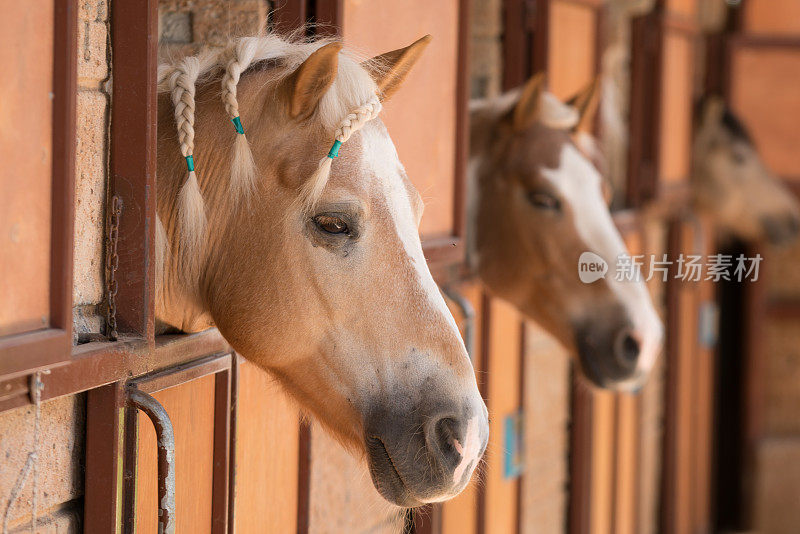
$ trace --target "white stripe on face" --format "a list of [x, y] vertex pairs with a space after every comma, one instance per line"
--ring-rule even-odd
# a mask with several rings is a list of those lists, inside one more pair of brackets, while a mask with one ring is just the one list
[[369, 168], [369, 174], [377, 176], [383, 187], [385, 198], [394, 223], [396, 232], [400, 239], [409, 258], [414, 265], [417, 276], [417, 281], [424, 289], [432, 309], [441, 314], [460, 339], [456, 323], [441, 294], [428, 268], [423, 252], [417, 226], [408, 191], [404, 183], [401, 173], [403, 169], [394, 146], [388, 134], [383, 127], [369, 123], [361, 132], [364, 154], [370, 155], [363, 160]]
[[[559, 167], [555, 169], [542, 168], [542, 173], [561, 193], [563, 197], [571, 207], [577, 232], [587, 247], [607, 261], [610, 266], [616, 265], [618, 256], [629, 253], [613, 221], [603, 197], [600, 174], [585, 156], [572, 144], [566, 143], [562, 148]], [[659, 351], [663, 329], [644, 282], [618, 282], [612, 274], [606, 275], [606, 281], [625, 307], [638, 335], [641, 346], [639, 368], [648, 372], [654, 363]]]

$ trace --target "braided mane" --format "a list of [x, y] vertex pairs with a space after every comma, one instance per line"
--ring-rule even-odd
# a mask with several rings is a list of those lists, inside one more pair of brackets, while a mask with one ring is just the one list
[[[179, 192], [178, 212], [183, 246], [192, 259], [201, 257], [204, 248], [207, 220], [203, 189], [208, 186], [203, 178], [203, 168], [193, 169], [194, 136], [203, 132], [195, 132], [195, 114], [199, 113], [195, 101], [195, 89], [199, 83], [219, 79], [222, 103], [233, 124], [219, 125], [219, 129], [228, 128], [234, 138], [229, 183], [230, 198], [234, 201], [245, 199], [254, 191], [258, 174], [255, 161], [245, 134], [248, 122], [247, 110], [239, 110], [238, 83], [246, 71], [270, 64], [271, 80], [276, 81], [292, 73], [315, 51], [332, 40], [301, 41], [295, 38], [269, 34], [264, 36], [237, 38], [223, 48], [205, 51], [179, 60], [160, 63], [158, 71], [158, 91], [170, 93], [181, 154], [187, 161], [188, 174]], [[380, 110], [377, 86], [368, 73], [350, 53], [340, 53], [336, 79], [320, 101], [315, 116], [331, 135], [331, 141], [344, 142], [368, 121], [377, 116]], [[325, 157], [304, 187], [301, 200], [304, 206], [313, 206], [327, 183], [331, 158]]]

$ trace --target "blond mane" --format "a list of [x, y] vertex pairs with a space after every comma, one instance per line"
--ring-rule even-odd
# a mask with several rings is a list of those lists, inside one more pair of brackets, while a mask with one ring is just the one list
[[[235, 203], [245, 200], [254, 192], [258, 175], [256, 163], [245, 135], [248, 125], [248, 110], [238, 108], [238, 81], [251, 72], [269, 73], [263, 84], [274, 84], [292, 73], [316, 50], [329, 43], [331, 39], [306, 40], [297, 33], [292, 36], [267, 35], [233, 39], [224, 48], [204, 50], [193, 56], [163, 61], [158, 68], [158, 92], [170, 94], [174, 109], [175, 124], [182, 156], [187, 159], [188, 174], [178, 194], [179, 223], [182, 246], [192, 259], [201, 258], [204, 246], [207, 220], [203, 191], [226, 181], [217, 177], [212, 181], [207, 179], [201, 166], [194, 170], [193, 156], [195, 135], [203, 135], [202, 131], [194, 132], [195, 114], [200, 112], [194, 100], [195, 88], [201, 83], [220, 83], [219, 95], [232, 124], [218, 126], [230, 128], [230, 135], [235, 136], [232, 150], [230, 179], [227, 183], [230, 200]], [[348, 51], [342, 51], [339, 56], [337, 77], [321, 100], [313, 117], [330, 135], [331, 145], [335, 140], [345, 140], [368, 120], [374, 118], [380, 110], [377, 86], [356, 55]], [[327, 182], [331, 159], [325, 156], [302, 190], [300, 202], [307, 207], [315, 204]], [[329, 145], [310, 155], [315, 161]]]

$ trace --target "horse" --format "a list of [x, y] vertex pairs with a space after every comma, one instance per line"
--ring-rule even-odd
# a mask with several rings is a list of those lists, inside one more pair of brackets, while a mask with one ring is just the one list
[[785, 244], [792, 240], [800, 229], [800, 206], [794, 196], [767, 168], [762, 161], [748, 130], [721, 98], [710, 96], [698, 101], [695, 107], [695, 129], [692, 158], [691, 189], [693, 203], [695, 210], [708, 214], [722, 233], [723, 239], [736, 238], [745, 241], [765, 239], [774, 244]]
[[539, 324], [576, 356], [581, 375], [596, 387], [624, 391], [636, 390], [643, 384], [660, 351], [664, 328], [642, 279], [619, 281], [613, 272], [590, 283], [581, 282], [578, 271], [582, 253], [593, 252], [611, 266], [628, 252], [607, 208], [608, 189], [598, 167], [601, 157], [587, 132], [596, 109], [598, 83], [592, 83], [566, 106], [545, 89], [543, 74], [531, 78], [522, 89], [513, 90], [495, 98], [472, 102], [470, 112], [471, 128], [469, 173], [468, 246], [469, 265], [490, 293], [511, 303], [526, 317]]
[[360, 62], [341, 48], [343, 43], [327, 40], [308, 42], [270, 35], [233, 40], [226, 48], [163, 64], [159, 69], [158, 134], [157, 318], [160, 326], [191, 333], [215, 326], [237, 352], [271, 373], [292, 397], [344, 445], [365, 456], [374, 486], [388, 502], [409, 508], [453, 497], [467, 485], [487, 445], [489, 417], [458, 329], [426, 264], [417, 230], [424, 205], [405, 172], [379, 114], [382, 104], [397, 90], [429, 41], [429, 35], [406, 47]]

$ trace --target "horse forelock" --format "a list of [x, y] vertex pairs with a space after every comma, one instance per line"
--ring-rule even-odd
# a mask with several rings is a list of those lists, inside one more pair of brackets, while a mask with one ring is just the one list
[[[164, 61], [158, 67], [158, 92], [170, 92], [177, 111], [176, 118], [182, 155], [195, 157], [197, 164], [196, 178], [206, 200], [220, 197], [213, 189], [231, 189], [225, 201], [235, 206], [255, 189], [255, 184], [236, 184], [236, 174], [248, 174], [256, 179], [255, 159], [251, 153], [251, 145], [237, 135], [232, 125], [222, 118], [218, 129], [211, 131], [197, 128], [198, 139], [208, 135], [215, 143], [200, 143], [215, 150], [228, 147], [226, 131], [234, 141], [230, 154], [232, 174], [230, 178], [214, 176], [220, 169], [213, 172], [202, 163], [213, 159], [211, 154], [193, 154], [195, 114], [199, 125], [203, 116], [219, 104], [216, 91], [203, 91], [203, 97], [194, 102], [194, 87], [211, 86], [223, 81], [222, 100], [228, 113], [238, 115], [251, 136], [278, 135], [275, 131], [258, 120], [263, 108], [277, 102], [276, 98], [256, 102], [244, 92], [276, 89], [280, 81], [292, 73], [315, 51], [329, 43], [332, 39], [320, 39], [308, 42], [300, 35], [282, 36], [270, 34], [258, 37], [247, 37], [231, 40], [224, 48], [204, 50], [194, 56]], [[316, 111], [310, 119], [331, 141], [325, 140], [318, 146], [309, 146], [308, 160], [316, 161], [330, 148], [337, 130], [352, 111], [375, 99], [378, 92], [375, 82], [353, 53], [344, 50], [339, 56], [337, 77], [318, 103]], [[310, 178], [320, 183], [310, 183], [298, 190], [298, 195], [315, 196], [324, 188], [328, 176], [315, 174]], [[244, 78], [258, 73], [258, 84], [244, 84], [236, 91], [240, 75]], [[201, 242], [202, 238], [184, 235], [180, 237], [186, 243]], [[199, 232], [204, 231], [202, 226], [184, 225], [184, 231]], [[190, 208], [194, 211], [207, 209], [195, 201]], [[313, 204], [313, 199], [299, 198], [300, 204]], [[254, 125], [269, 132], [253, 130]], [[231, 69], [236, 68], [231, 81]]]

